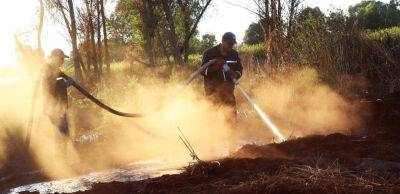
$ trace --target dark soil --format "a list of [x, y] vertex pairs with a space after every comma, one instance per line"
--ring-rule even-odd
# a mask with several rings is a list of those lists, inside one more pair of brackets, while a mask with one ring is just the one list
[[313, 136], [292, 140], [279, 144], [272, 144], [263, 146], [251, 145], [245, 146], [229, 158], [216, 162], [206, 162], [188, 167], [183, 173], [176, 175], [166, 175], [161, 177], [139, 181], [122, 183], [118, 182], [99, 184], [95, 185], [92, 190], [80, 193], [372, 193], [400, 193], [400, 140], [397, 135], [381, 133], [374, 136], [363, 137], [334, 134], [326, 136]]

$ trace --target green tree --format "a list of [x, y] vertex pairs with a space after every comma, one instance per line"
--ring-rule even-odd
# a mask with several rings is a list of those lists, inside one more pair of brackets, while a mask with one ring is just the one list
[[264, 42], [265, 38], [265, 34], [260, 23], [251, 23], [248, 28], [245, 32], [244, 41], [244, 43], [248, 45], [252, 45]]
[[338, 33], [343, 32], [352, 27], [351, 23], [349, 23], [349, 19], [348, 18], [343, 11], [344, 10], [337, 10], [335, 11], [330, 13], [330, 14], [327, 18], [327, 27], [329, 31]]
[[113, 42], [118, 43], [122, 45], [131, 44], [135, 44], [139, 43], [140, 47], [144, 45], [143, 41], [143, 37], [142, 37], [140, 32], [139, 27], [140, 20], [138, 11], [136, 10], [132, 1], [124, 0], [119, 0], [116, 5], [116, 7], [114, 11], [111, 15], [110, 19], [107, 24], [109, 27], [109, 34], [110, 38]]
[[308, 7], [306, 8], [300, 12], [299, 17], [298, 15], [298, 19], [301, 23], [302, 22], [309, 20], [315, 20], [320, 22], [324, 22], [325, 18], [325, 16], [323, 12], [321, 11], [319, 7], [311, 8], [312, 7]]
[[370, 0], [365, 0], [349, 8], [349, 14], [351, 19], [352, 19], [362, 27], [368, 29], [376, 30], [400, 25], [400, 7], [399, 9], [400, 1], [398, 0], [392, 0], [388, 3], [384, 3], [380, 1]]
[[216, 45], [216, 38], [214, 34], [205, 34], [202, 36], [201, 43], [201, 51], [199, 52], [203, 52], [207, 49], [212, 47]]
[[191, 49], [192, 44], [196, 44], [199, 42], [196, 38], [198, 24], [208, 6], [209, 6], [212, 0], [173, 0], [169, 1], [151, 0], [118, 0], [116, 8], [111, 18], [110, 27], [110, 36], [119, 42], [136, 46], [141, 46], [146, 53], [149, 60], [149, 64], [154, 64], [155, 58], [161, 51], [168, 60], [172, 54], [175, 64], [182, 64], [182, 54], [186, 63], [190, 52], [191, 53], [196, 49]]
[[293, 27], [292, 34], [287, 41], [291, 56], [291, 60], [295, 60], [299, 64], [309, 64], [313, 62], [319, 62], [322, 56], [326, 53], [328, 42], [326, 38], [329, 34], [327, 30], [326, 17], [318, 7], [314, 8], [307, 7], [300, 12]]

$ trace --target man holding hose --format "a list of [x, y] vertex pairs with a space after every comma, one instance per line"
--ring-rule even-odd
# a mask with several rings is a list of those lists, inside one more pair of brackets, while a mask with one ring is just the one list
[[225, 106], [232, 109], [236, 115], [236, 102], [234, 94], [234, 90], [235, 86], [234, 80], [238, 80], [242, 75], [243, 68], [239, 57], [238, 52], [233, 49], [234, 45], [237, 43], [235, 35], [231, 32], [226, 32], [222, 38], [222, 42], [218, 45], [209, 49], [204, 52], [202, 62], [202, 66], [211, 60], [215, 59], [217, 61], [202, 72], [202, 74], [204, 77], [204, 82], [205, 92], [206, 96], [210, 97], [211, 101], [220, 106]]
[[68, 106], [68, 94], [67, 89], [73, 82], [73, 80], [64, 74], [60, 69], [61, 65], [63, 65], [65, 58], [68, 58], [61, 49], [54, 49], [51, 54], [49, 58], [49, 62], [47, 63], [44, 71], [43, 86], [45, 97], [44, 112], [54, 126], [57, 128], [62, 140], [61, 139], [60, 145], [63, 152], [66, 152], [66, 148], [69, 137], [68, 116], [67, 118]]

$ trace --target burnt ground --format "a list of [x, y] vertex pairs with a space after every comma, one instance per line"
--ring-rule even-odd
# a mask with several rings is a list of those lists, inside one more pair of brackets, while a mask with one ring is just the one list
[[366, 123], [366, 128], [362, 135], [347, 135], [341, 134], [317, 135], [294, 139], [279, 144], [257, 145], [246, 145], [228, 158], [217, 161], [207, 161], [186, 167], [182, 173], [174, 175], [165, 175], [160, 177], [131, 182], [121, 182], [101, 183], [94, 185], [91, 190], [79, 192], [77, 193], [103, 193], [107, 194], [118, 193], [400, 193], [400, 131], [398, 126], [400, 126], [399, 103], [386, 104], [381, 101], [374, 102], [366, 101], [366, 103], [373, 103], [375, 109], [371, 117], [371, 122]]
[[272, 144], [263, 146], [251, 145], [244, 146], [230, 157], [217, 162], [206, 162], [190, 166], [181, 174], [173, 175], [165, 175], [161, 177], [139, 181], [122, 183], [118, 182], [99, 184], [95, 185], [92, 190], [80, 193], [321, 193], [325, 192], [334, 193], [400, 193], [400, 139], [394, 133], [381, 133], [374, 136], [348, 136], [340, 134], [334, 134], [326, 136], [313, 136], [292, 140], [279, 144]]

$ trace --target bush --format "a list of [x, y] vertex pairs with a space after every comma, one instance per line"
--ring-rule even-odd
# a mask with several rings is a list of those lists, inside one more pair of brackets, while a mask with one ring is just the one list
[[385, 49], [390, 53], [392, 57], [396, 60], [397, 64], [400, 62], [400, 55], [399, 57], [400, 49], [400, 27], [390, 27], [392, 28], [388, 28], [376, 31], [371, 31], [367, 33], [369, 38], [382, 44]]
[[265, 53], [264, 46], [261, 42], [260, 44], [248, 45], [241, 45], [236, 49], [239, 53], [241, 61], [244, 67], [247, 68], [246, 71], [251, 70], [260, 70], [260, 67], [263, 68], [266, 61], [266, 57]]

